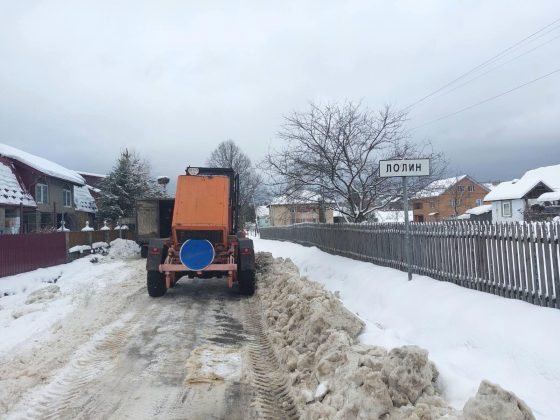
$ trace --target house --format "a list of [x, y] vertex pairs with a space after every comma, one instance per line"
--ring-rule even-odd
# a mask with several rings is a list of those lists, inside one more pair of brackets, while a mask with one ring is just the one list
[[291, 197], [283, 196], [275, 198], [269, 206], [269, 222], [271, 226], [280, 226], [306, 222], [317, 223], [321, 220], [321, 212], [324, 211], [325, 223], [333, 223], [333, 214], [332, 203], [323, 203], [323, 207], [319, 203], [319, 196], [308, 191], [300, 192], [299, 197]]
[[[4, 144], [0, 144], [0, 158], [10, 163], [17, 180], [21, 182], [21, 186], [30, 194], [34, 202], [34, 206], [23, 206], [21, 223], [23, 232], [30, 232], [55, 229], [61, 226], [61, 221], [65, 220], [65, 227], [71, 230], [79, 230], [84, 224], [80, 223], [91, 219], [91, 214], [96, 212], [87, 196], [89, 192], [78, 188], [86, 186], [84, 178], [76, 172], [48, 160]], [[5, 188], [1, 184], [0, 188]]]
[[34, 199], [24, 186], [22, 181], [18, 177], [15, 168], [10, 160], [0, 156], [0, 234], [19, 234], [24, 210], [34, 210], [37, 206]]
[[459, 176], [434, 181], [425, 188], [412, 196], [410, 201], [412, 205], [413, 213], [413, 220], [416, 222], [429, 222], [453, 219], [464, 213], [468, 209], [482, 205], [485, 197], [490, 190], [489, 187], [478, 182], [468, 175], [461, 175]]
[[[556, 193], [560, 192], [560, 165], [542, 167], [527, 171], [521, 178], [501, 183], [489, 193], [485, 196], [485, 201], [491, 202], [492, 208], [492, 220], [495, 222], [504, 222], [521, 221], [526, 220], [527, 213], [533, 209], [542, 210], [549, 206], [554, 209], [555, 203]], [[552, 211], [550, 219], [553, 216]]]

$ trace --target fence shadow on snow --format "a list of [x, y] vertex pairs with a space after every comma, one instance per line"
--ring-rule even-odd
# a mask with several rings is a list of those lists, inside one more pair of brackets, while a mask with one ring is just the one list
[[[410, 230], [412, 262], [412, 271], [417, 274], [425, 275], [439, 280], [452, 282], [461, 286], [505, 297], [523, 300], [536, 305], [560, 308], [559, 242], [560, 224], [547, 222], [496, 224], [485, 222], [411, 223]], [[330, 253], [406, 271], [404, 240], [405, 230], [404, 223], [374, 224], [322, 224], [304, 223], [288, 226], [261, 228], [261, 238], [289, 241], [308, 246], [315, 246]]]

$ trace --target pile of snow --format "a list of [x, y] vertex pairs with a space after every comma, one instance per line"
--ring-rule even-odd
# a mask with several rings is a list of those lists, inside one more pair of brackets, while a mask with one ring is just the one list
[[81, 254], [82, 254], [87, 251], [91, 251], [91, 247], [88, 245], [77, 245], [72, 247], [67, 251], [70, 253], [70, 254], [78, 252]]
[[[316, 283], [300, 277], [298, 269], [290, 260], [274, 259], [270, 253], [258, 253], [257, 260], [260, 287], [258, 293], [265, 306], [265, 314], [268, 326], [267, 330], [278, 351], [281, 363], [287, 367], [294, 392], [295, 400], [303, 418], [331, 418], [335, 419], [358, 418], [380, 418], [387, 415], [391, 418], [408, 419], [416, 418], [429, 419], [445, 416], [449, 419], [459, 419], [463, 415], [449, 406], [438, 390], [438, 370], [428, 358], [428, 352], [416, 346], [404, 346], [388, 351], [384, 348], [357, 343], [356, 339], [364, 327], [364, 323], [344, 307], [338, 298]], [[531, 410], [513, 394], [487, 382], [483, 382], [477, 395], [466, 403], [465, 410], [468, 418], [488, 418], [533, 419]]]
[[141, 249], [139, 245], [135, 241], [118, 238], [111, 242], [110, 241], [109, 257], [114, 258], [119, 258], [126, 259], [139, 257]]
[[454, 284], [416, 275], [408, 282], [406, 272], [328, 254], [314, 247], [306, 247], [291, 243], [254, 238], [255, 250], [272, 252], [275, 257], [291, 258], [305, 275], [339, 296], [346, 308], [355, 313], [365, 322], [365, 329], [358, 339], [362, 343], [390, 348], [414, 344], [428, 350], [440, 373], [438, 381], [444, 396], [452, 407], [459, 409], [476, 393], [482, 380], [487, 379], [510, 390], [527, 402], [539, 419], [560, 419], [560, 363], [560, 349], [557, 338], [550, 332], [560, 330], [560, 310], [552, 308], [546, 308], [461, 287]]

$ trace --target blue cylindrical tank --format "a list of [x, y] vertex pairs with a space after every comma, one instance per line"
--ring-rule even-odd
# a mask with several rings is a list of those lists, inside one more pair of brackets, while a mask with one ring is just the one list
[[202, 270], [210, 265], [214, 259], [215, 253], [213, 246], [208, 240], [190, 239], [183, 243], [180, 249], [179, 257], [181, 261], [188, 269], [196, 271]]

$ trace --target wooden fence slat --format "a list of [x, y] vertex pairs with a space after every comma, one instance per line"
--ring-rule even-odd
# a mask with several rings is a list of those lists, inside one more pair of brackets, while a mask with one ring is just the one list
[[559, 244], [560, 236], [560, 224], [555, 224], [551, 232], [552, 238], [552, 245], [551, 249], [553, 268], [552, 270], [554, 279], [553, 281], [554, 285], [554, 291], [555, 307], [560, 309], [560, 270], [559, 265], [560, 261], [560, 249]]

